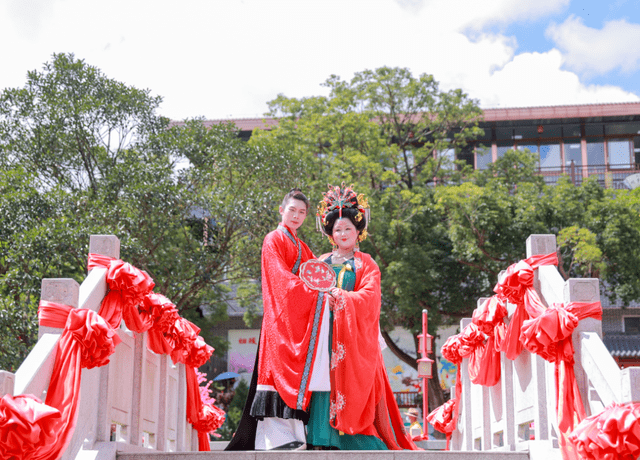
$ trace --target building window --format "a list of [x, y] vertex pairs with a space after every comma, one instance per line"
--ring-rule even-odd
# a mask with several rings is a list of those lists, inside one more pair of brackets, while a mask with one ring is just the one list
[[559, 144], [544, 144], [540, 146], [540, 166], [542, 171], [559, 171], [562, 165], [561, 156], [561, 150]]
[[542, 126], [542, 132], [538, 134], [540, 138], [560, 138], [562, 134], [562, 129], [561, 125], [539, 125]]
[[564, 138], [573, 137], [581, 137], [581, 129], [579, 124], [570, 124], [568, 125], [564, 125], [563, 128], [563, 136]]
[[635, 134], [640, 134], [640, 123], [636, 122], [629, 123], [623, 123], [605, 124], [605, 134], [610, 135]]
[[496, 137], [497, 140], [512, 140], [514, 135], [513, 132], [513, 128], [509, 127], [510, 128], [501, 128], [499, 127], [495, 129]]
[[512, 141], [509, 142], [505, 141], [499, 141], [495, 144], [497, 144], [497, 157], [498, 159], [504, 156], [505, 153], [509, 150], [513, 149], [514, 145]]
[[593, 123], [591, 124], [585, 124], [585, 135], [586, 137], [597, 136], [603, 136], [604, 134], [604, 125], [601, 123]]
[[536, 154], [537, 161], [536, 162], [536, 168], [540, 168], [540, 164], [538, 152], [538, 146], [533, 144], [520, 144], [516, 146], [517, 150], [522, 151], [528, 150], [532, 153]]
[[474, 153], [473, 146], [471, 145], [466, 145], [466, 146], [459, 148], [459, 150], [457, 154], [457, 159], [460, 160], [464, 161], [469, 165], [472, 167], [474, 166]]
[[565, 160], [565, 165], [569, 168], [571, 165], [572, 160], [575, 166], [582, 166], [582, 154], [580, 141], [572, 141], [570, 142], [565, 142], [564, 146]]
[[454, 161], [456, 160], [455, 149], [451, 148], [440, 152], [440, 155], [443, 160], [442, 165], [442, 169], [449, 170], [455, 170], [455, 165]]
[[630, 143], [629, 139], [610, 139], [608, 142], [608, 155], [610, 168], [615, 169], [626, 169], [630, 167], [631, 161]]
[[624, 328], [623, 332], [627, 334], [640, 334], [640, 316], [627, 316], [623, 318], [623, 328]]
[[597, 172], [598, 167], [602, 168], [605, 164], [604, 149], [604, 140], [601, 138], [587, 140], [587, 160], [589, 167], [589, 171]]
[[539, 138], [538, 127], [536, 126], [518, 126], [514, 128], [514, 133], [513, 138], [514, 140], [525, 139], [532, 139], [536, 140]]
[[476, 169], [482, 170], [486, 169], [492, 162], [492, 156], [491, 147], [486, 145], [478, 144], [476, 148]]

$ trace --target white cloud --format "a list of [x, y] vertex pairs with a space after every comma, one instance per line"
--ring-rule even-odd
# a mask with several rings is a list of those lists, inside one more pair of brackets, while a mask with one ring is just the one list
[[518, 21], [529, 22], [534, 21], [562, 11], [569, 6], [570, 0], [488, 0], [484, 1], [470, 0], [427, 0], [433, 11], [442, 16], [458, 30], [470, 30], [476, 32], [481, 32], [488, 26], [505, 26]]
[[545, 53], [524, 53], [517, 56], [502, 69], [489, 76], [482, 84], [471, 91], [471, 95], [480, 98], [482, 107], [522, 107], [573, 104], [606, 103], [640, 101], [640, 97], [615, 86], [605, 85], [583, 85], [576, 74], [562, 69], [562, 57], [560, 52], [555, 49]]
[[559, 25], [552, 23], [547, 29], [546, 34], [564, 52], [564, 62], [568, 68], [587, 75], [602, 74], [618, 69], [625, 73], [629, 73], [640, 69], [640, 24], [629, 23], [624, 19], [606, 22], [603, 28], [599, 30], [586, 26], [581, 18], [571, 16]]
[[[11, 45], [0, 48], [0, 88], [24, 85], [26, 71], [38, 68], [56, 52], [70, 52], [101, 69], [109, 77], [163, 96], [162, 114], [175, 119], [198, 116], [213, 118], [259, 116], [267, 110], [267, 102], [281, 92], [293, 98], [327, 93], [320, 85], [330, 74], [337, 74], [347, 81], [355, 72], [385, 65], [407, 67], [415, 74], [432, 73], [444, 89], [461, 88], [486, 105], [525, 105], [579, 103], [587, 99], [604, 98], [603, 102], [613, 102], [634, 96], [616, 87], [585, 87], [575, 74], [560, 70], [560, 52], [516, 55], [516, 38], [496, 33], [486, 33], [482, 27], [542, 17], [565, 8], [568, 0], [498, 0], [483, 2], [475, 0], [273, 0], [185, 0], [178, 2], [167, 0], [112, 0], [107, 8], [82, 0], [50, 0], [47, 13], [25, 28], [28, 11], [16, 10], [17, 0], [13, 0], [11, 12], [7, 4], [0, 3], [0, 41]], [[527, 83], [534, 73], [539, 75], [537, 82]], [[472, 39], [465, 33], [475, 29]]]

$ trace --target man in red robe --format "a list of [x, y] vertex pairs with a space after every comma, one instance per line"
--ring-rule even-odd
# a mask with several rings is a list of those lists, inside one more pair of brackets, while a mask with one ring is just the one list
[[308, 389], [324, 302], [324, 294], [308, 288], [298, 276], [300, 264], [315, 257], [307, 245], [297, 237], [297, 230], [302, 224], [309, 209], [309, 200], [297, 189], [293, 189], [285, 197], [279, 209], [282, 219], [279, 227], [265, 237], [262, 250], [262, 273], [263, 319], [257, 358], [250, 388], [242, 419], [236, 433], [226, 450], [304, 449], [305, 435], [304, 425], [308, 419], [307, 410], [311, 394]]

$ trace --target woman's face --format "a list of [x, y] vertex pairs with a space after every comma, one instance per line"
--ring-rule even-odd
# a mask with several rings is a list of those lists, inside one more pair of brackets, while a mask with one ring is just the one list
[[332, 236], [334, 241], [338, 247], [343, 252], [351, 251], [355, 246], [359, 235], [353, 223], [348, 218], [341, 218], [335, 221]]

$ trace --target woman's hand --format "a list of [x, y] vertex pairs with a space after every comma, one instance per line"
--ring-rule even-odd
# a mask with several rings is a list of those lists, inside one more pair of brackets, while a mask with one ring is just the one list
[[339, 288], [335, 287], [326, 293], [330, 294], [328, 295], [330, 309], [333, 311], [333, 308], [335, 304], [337, 298], [342, 295], [343, 290]]
[[331, 292], [327, 292], [328, 295], [326, 297], [330, 310], [332, 311], [335, 303], [335, 298], [329, 293]]

